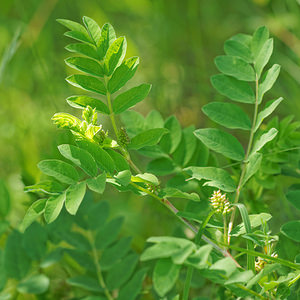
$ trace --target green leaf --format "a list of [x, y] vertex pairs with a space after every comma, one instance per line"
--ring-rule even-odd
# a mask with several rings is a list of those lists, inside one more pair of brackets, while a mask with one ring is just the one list
[[49, 278], [43, 274], [37, 274], [39, 275], [34, 275], [20, 282], [17, 287], [18, 292], [22, 294], [34, 294], [39, 295], [37, 294], [42, 294], [48, 290], [50, 282]]
[[57, 19], [56, 21], [61, 24], [68, 28], [68, 29], [72, 31], [77, 31], [86, 34], [87, 38], [88, 36], [87, 32], [83, 25], [80, 24], [80, 23], [65, 19]]
[[106, 104], [105, 104], [99, 99], [94, 98], [87, 96], [71, 96], [67, 98], [67, 103], [68, 101], [69, 105], [75, 108], [79, 108], [82, 109], [88, 106], [89, 106], [96, 109], [98, 112], [109, 115], [110, 113], [108, 108]]
[[117, 238], [122, 226], [124, 219], [123, 217], [117, 217], [98, 230], [97, 233], [95, 240], [96, 245], [98, 249], [104, 249], [114, 242]]
[[103, 25], [101, 32], [101, 36], [99, 41], [97, 45], [99, 47], [98, 52], [99, 56], [99, 60], [102, 60], [106, 54], [108, 49], [113, 42], [115, 41], [116, 37], [116, 35], [114, 29], [111, 24], [107, 23]]
[[240, 43], [246, 46], [247, 47], [249, 47], [251, 44], [252, 40], [252, 36], [247, 34], [239, 33], [240, 34], [236, 34], [229, 39]]
[[103, 70], [100, 64], [94, 60], [89, 58], [79, 57], [70, 57], [66, 59], [65, 62], [68, 66], [72, 68], [86, 73], [90, 75], [102, 77], [104, 76]]
[[83, 22], [86, 27], [87, 30], [91, 38], [94, 42], [95, 45], [97, 46], [100, 41], [101, 35], [101, 30], [97, 23], [92, 19], [86, 16], [83, 17]]
[[122, 62], [125, 56], [126, 52], [127, 45], [126, 38], [124, 37], [120, 37], [117, 39], [112, 43], [107, 51], [104, 61], [104, 71], [107, 76], [110, 76], [114, 71]]
[[211, 77], [211, 82], [214, 88], [221, 94], [225, 96], [234, 101], [240, 102], [243, 103], [248, 103], [252, 104], [255, 103], [255, 96], [253, 91], [247, 82], [240, 81], [232, 77], [227, 76], [223, 74], [218, 74]]
[[74, 43], [66, 46], [65, 49], [69, 51], [70, 52], [80, 54], [89, 57], [89, 58], [98, 59], [98, 55], [96, 50], [92, 45], [79, 43]]
[[53, 196], [48, 199], [46, 203], [44, 214], [45, 219], [47, 223], [50, 223], [54, 221], [59, 215], [63, 207], [66, 197], [66, 193], [64, 193], [58, 196]]
[[262, 154], [258, 153], [252, 153], [254, 154], [250, 155], [248, 165], [247, 163], [245, 175], [242, 182], [242, 187], [259, 169], [261, 164], [262, 158]]
[[107, 286], [109, 290], [113, 290], [120, 287], [129, 279], [133, 272], [138, 262], [139, 258], [137, 254], [134, 253], [129, 255], [124, 258], [118, 263], [115, 265], [108, 271], [106, 279]]
[[152, 173], [156, 174], [154, 175], [162, 176], [170, 174], [174, 172], [176, 168], [176, 167], [172, 160], [166, 157], [162, 157], [164, 158], [159, 158], [151, 161], [147, 166], [147, 172]]
[[89, 188], [91, 190], [97, 193], [101, 194], [104, 192], [106, 184], [106, 175], [107, 174], [103, 173], [101, 174], [95, 178], [90, 178], [86, 181]]
[[273, 39], [268, 39], [264, 44], [261, 50], [257, 56], [257, 57], [254, 58], [254, 67], [258, 75], [258, 79], [259, 78], [263, 69], [268, 62], [272, 54], [273, 50]]
[[142, 284], [144, 280], [147, 270], [148, 269], [144, 268], [135, 273], [134, 276], [120, 289], [117, 300], [126, 300], [130, 299], [135, 300], [140, 293], [142, 288]]
[[252, 54], [249, 48], [244, 44], [234, 40], [230, 39], [231, 40], [227, 40], [224, 45], [224, 50], [227, 55], [234, 56], [238, 57], [249, 63], [250, 63], [253, 61]]
[[235, 137], [228, 133], [214, 128], [206, 128], [204, 129], [198, 129], [194, 131], [195, 136], [203, 142], [208, 148], [229, 158], [234, 160], [241, 161], [243, 160], [245, 155], [243, 147]]
[[49, 176], [56, 177], [54, 178], [64, 183], [71, 184], [75, 183], [79, 180], [79, 176], [78, 173], [75, 168], [71, 165], [62, 161], [54, 159], [50, 159], [48, 160], [44, 160], [38, 163], [38, 168], [44, 173]]
[[63, 191], [63, 189], [62, 185], [55, 181], [43, 181], [34, 185], [28, 186], [27, 185], [24, 189], [25, 192], [29, 192], [38, 193], [40, 192], [48, 194], [55, 194], [59, 193]]
[[294, 221], [292, 221], [288, 222], [281, 226], [281, 230], [280, 228], [281, 233], [282, 233], [289, 238], [297, 242], [300, 242], [300, 221], [298, 220]]
[[97, 280], [93, 278], [86, 275], [78, 275], [80, 276], [72, 277], [67, 279], [67, 283], [72, 286], [78, 287], [88, 291], [95, 292], [103, 292], [103, 289], [99, 284]]
[[72, 185], [66, 190], [66, 194], [65, 205], [67, 210], [70, 214], [75, 215], [85, 195], [86, 189], [86, 183], [84, 182], [80, 182], [80, 183]]
[[71, 161], [76, 165], [80, 167], [85, 173], [93, 177], [97, 176], [97, 165], [94, 159], [91, 154], [87, 151], [78, 147], [72, 145], [66, 144], [64, 144], [57, 147], [59, 151], [63, 156]]
[[92, 206], [91, 205], [88, 211], [88, 215], [87, 222], [90, 229], [94, 230], [103, 227], [109, 215], [109, 206], [107, 202], [106, 201], [102, 201]]
[[237, 57], [233, 56], [219, 56], [215, 58], [215, 63], [219, 71], [225, 74], [226, 75], [232, 76], [239, 80], [246, 81], [255, 81], [255, 73], [253, 69], [248, 63], [241, 59]]
[[194, 126], [190, 126], [185, 128], [184, 128], [182, 132], [183, 136], [182, 137], [182, 141], [184, 144], [184, 155], [182, 163], [182, 166], [186, 166], [191, 160], [197, 148], [197, 140], [194, 135], [193, 133], [195, 129], [195, 127]]
[[168, 242], [164, 242], [158, 243], [149, 247], [144, 251], [140, 257], [140, 261], [145, 261], [157, 259], [162, 258], [166, 258], [170, 257], [181, 249], [182, 247], [175, 242], [170, 241]]
[[26, 213], [20, 226], [20, 230], [23, 231], [33, 223], [39, 216], [43, 214], [47, 199], [40, 199], [36, 201], [28, 208], [28, 209]]
[[116, 69], [108, 83], [108, 91], [112, 94], [114, 93], [124, 86], [134, 75], [136, 71], [139, 64], [139, 58], [137, 57], [133, 57], [126, 60]]
[[164, 127], [169, 130], [169, 133], [167, 134], [161, 139], [160, 144], [161, 147], [166, 153], [171, 154], [174, 152], [179, 145], [182, 137], [182, 132], [181, 127], [179, 122], [175, 116], [170, 116], [165, 122], [165, 123]]
[[250, 282], [248, 281], [254, 277], [254, 274], [252, 270], [242, 271], [242, 272], [238, 270], [237, 271], [233, 273], [230, 277], [225, 283], [225, 285], [229, 285], [239, 283], [245, 283]]
[[177, 188], [167, 187], [162, 190], [161, 195], [164, 198], [173, 198], [171, 197], [177, 198], [181, 198], [190, 200], [195, 201], [200, 201], [198, 194], [194, 193], [188, 194], [190, 193], [183, 192]]
[[117, 180], [121, 185], [125, 186], [129, 185], [129, 184], [131, 180], [131, 174], [130, 170], [125, 170], [120, 172], [115, 176], [115, 180], [116, 178]]
[[47, 233], [43, 227], [38, 223], [34, 222], [30, 227], [28, 227], [24, 233], [23, 238], [23, 242], [22, 244], [27, 254], [30, 258], [34, 260], [38, 260], [38, 261], [42, 259], [46, 253], [47, 249], [47, 240], [48, 238]]
[[172, 256], [172, 260], [174, 264], [178, 265], [182, 265], [188, 258], [196, 249], [196, 245], [194, 244], [190, 244], [183, 247], [175, 253]]
[[164, 126], [164, 121], [161, 115], [158, 111], [152, 109], [145, 119], [145, 129], [159, 128], [163, 128]]
[[155, 145], [159, 142], [163, 135], [167, 133], [168, 131], [167, 129], [163, 128], [156, 128], [152, 129], [149, 129], [140, 133], [131, 139], [131, 143], [127, 146], [131, 149], [139, 149], [146, 146], [151, 146]]
[[59, 128], [67, 129], [77, 131], [77, 132], [80, 131], [81, 120], [70, 114], [66, 113], [55, 113], [51, 119], [55, 125]]
[[157, 293], [160, 297], [162, 297], [168, 293], [173, 287], [178, 279], [179, 273], [181, 267], [182, 266], [173, 264], [172, 260], [168, 258], [164, 258], [166, 259], [162, 259], [158, 260], [155, 266], [153, 274], [153, 282], [154, 288]]
[[104, 171], [110, 173], [110, 174], [114, 172], [115, 166], [114, 162], [110, 156], [106, 151], [96, 144], [92, 142], [85, 140], [79, 140], [81, 141], [76, 141], [79, 147], [89, 152], [94, 158], [99, 168]]
[[212, 102], [202, 107], [202, 111], [211, 119], [217, 123], [228, 128], [250, 130], [251, 128], [251, 122], [247, 114], [238, 106], [234, 104], [228, 103], [216, 102]]
[[47, 268], [60, 261], [64, 253], [63, 248], [62, 248], [59, 247], [54, 250], [48, 253], [45, 257], [40, 264], [40, 267], [43, 268]]
[[286, 195], [287, 200], [292, 204], [298, 209], [300, 210], [300, 190], [289, 190]]
[[113, 102], [113, 110], [115, 114], [118, 114], [123, 112], [129, 108], [135, 105], [144, 99], [148, 94], [150, 90], [151, 86], [150, 84], [142, 84], [140, 85], [132, 88], [121, 94], [117, 96]]
[[185, 264], [192, 266], [197, 269], [203, 269], [207, 268], [207, 263], [209, 259], [211, 251], [213, 249], [211, 245], [207, 244], [207, 245], [202, 246], [198, 249], [194, 253], [189, 256], [185, 262]]
[[67, 82], [74, 86], [82, 89], [88, 91], [97, 93], [102, 95], [106, 95], [106, 89], [103, 83], [98, 79], [94, 77], [87, 75], [78, 74], [74, 74], [66, 78]]
[[154, 175], [149, 173], [146, 173], [142, 174], [138, 174], [134, 176], [132, 176], [132, 181], [135, 182], [141, 182], [151, 184], [155, 186], [158, 186], [160, 184], [159, 179]]
[[0, 179], [0, 216], [5, 217], [7, 216], [10, 210], [10, 196], [8, 190], [4, 181]]
[[254, 32], [251, 44], [251, 49], [254, 57], [258, 56], [261, 51], [263, 47], [263, 46], [268, 39], [269, 37], [269, 32], [267, 28], [268, 27], [263, 26], [258, 28], [256, 28], [258, 29]]
[[[262, 225], [263, 224], [271, 219], [272, 217], [270, 214], [266, 213], [259, 213], [261, 214], [257, 214], [249, 215], [251, 226], [252, 229]], [[239, 236], [246, 233], [244, 223], [242, 223], [233, 228], [233, 229], [231, 233], [232, 236]]]
[[87, 33], [85, 33], [78, 31], [69, 31], [64, 33], [64, 35], [68, 37], [87, 44], [89, 45], [94, 43], [92, 41], [90, 38]]
[[102, 270], [107, 270], [112, 267], [115, 263], [123, 259], [124, 256], [129, 252], [132, 239], [131, 237], [124, 237], [119, 240], [112, 246], [108, 248], [104, 249], [104, 250], [101, 256], [100, 263]]
[[26, 254], [25, 250], [22, 245], [22, 234], [16, 231], [14, 231], [8, 235], [5, 246], [4, 257], [4, 261], [5, 271], [8, 278], [13, 278], [19, 280], [25, 277], [28, 272], [30, 268], [31, 263], [29, 258]]
[[194, 179], [200, 180], [204, 179], [209, 181], [204, 184], [205, 185], [212, 186], [220, 189], [226, 192], [231, 192], [235, 191], [236, 187], [234, 182], [229, 173], [222, 169], [213, 167], [189, 167], [183, 170], [193, 177], [192, 178]]
[[273, 140], [276, 136], [278, 132], [279, 131], [275, 128], [271, 128], [269, 131], [261, 135], [261, 137], [257, 140], [256, 141], [253, 146], [252, 153], [253, 153], [257, 152], [263, 148], [265, 144]]
[[113, 161], [115, 165], [117, 171], [119, 172], [125, 170], [129, 170], [130, 168], [128, 163], [126, 159], [119, 153], [111, 149], [106, 149], [106, 152], [109, 154]]
[[254, 132], [256, 132], [261, 124], [265, 118], [269, 116], [277, 107], [281, 102], [284, 99], [281, 97], [275, 100], [268, 101], [265, 106], [263, 110], [258, 113], [260, 114], [258, 114], [254, 130]]

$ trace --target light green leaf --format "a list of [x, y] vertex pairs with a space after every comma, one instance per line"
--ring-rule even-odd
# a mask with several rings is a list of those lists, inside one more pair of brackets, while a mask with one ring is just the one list
[[168, 258], [164, 258], [166, 259], [162, 259], [158, 260], [155, 266], [153, 274], [153, 282], [154, 288], [157, 293], [160, 297], [162, 297], [172, 289], [178, 279], [179, 273], [181, 267], [182, 266], [173, 264], [172, 260]]
[[259, 112], [258, 117], [257, 115], [257, 120], [255, 125], [254, 132], [256, 132], [261, 124], [265, 118], [269, 116], [277, 107], [282, 101], [284, 99], [281, 97], [275, 100], [268, 101], [265, 106], [263, 110]]
[[59, 151], [63, 156], [71, 161], [76, 165], [80, 167], [85, 173], [93, 177], [97, 175], [97, 165], [94, 159], [91, 154], [87, 151], [78, 147], [72, 145], [66, 144], [64, 144], [57, 147]]
[[94, 98], [87, 96], [71, 96], [67, 98], [67, 103], [68, 101], [69, 105], [75, 108], [79, 108], [82, 109], [88, 106], [89, 106], [96, 109], [98, 112], [109, 115], [110, 113], [108, 108], [106, 104], [105, 104], [99, 99]]
[[165, 258], [170, 257], [174, 254], [179, 250], [183, 248], [177, 243], [170, 241], [168, 242], [164, 242], [158, 243], [149, 247], [144, 251], [140, 257], [141, 262], [142, 261], [146, 261], [161, 258]]
[[229, 39], [240, 43], [246, 46], [246, 47], [250, 47], [252, 40], [252, 36], [247, 34], [239, 33], [240, 34], [236, 34]]
[[182, 265], [195, 250], [196, 249], [196, 245], [194, 244], [190, 244], [183, 247], [177, 251], [173, 254], [172, 255], [172, 259], [173, 263], [178, 265]]
[[143, 268], [134, 274], [134, 276], [120, 289], [117, 300], [126, 300], [130, 299], [135, 300], [140, 293], [142, 288], [142, 284], [146, 274], [147, 270], [148, 269]]
[[279, 75], [280, 71], [280, 66], [276, 64], [274, 64], [264, 75], [262, 83], [260, 83], [258, 90], [258, 103], [262, 103], [261, 102], [265, 93], [270, 90], [276, 81]]
[[254, 67], [258, 75], [258, 79], [259, 78], [263, 69], [268, 62], [272, 54], [273, 50], [273, 39], [268, 39], [264, 44], [260, 52], [259, 53], [255, 58], [254, 56]]
[[114, 29], [111, 24], [107, 23], [103, 25], [101, 32], [101, 36], [99, 41], [97, 45], [99, 47], [98, 52], [99, 56], [99, 60], [102, 60], [106, 54], [108, 49], [115, 40], [116, 39], [116, 35]]
[[251, 44], [251, 49], [254, 57], [257, 57], [261, 51], [265, 43], [268, 39], [269, 37], [269, 33], [268, 29], [264, 26], [258, 28], [256, 28], [258, 29], [254, 32]]
[[257, 172], [260, 167], [262, 159], [262, 154], [260, 153], [252, 153], [254, 154], [250, 155], [248, 165], [247, 163], [245, 175], [243, 179], [242, 186]]
[[202, 111], [211, 119], [217, 123], [228, 128], [250, 130], [251, 128], [251, 122], [247, 114], [238, 106], [234, 104], [228, 103], [216, 102], [212, 102], [202, 107]]
[[152, 109], [145, 119], [145, 129], [159, 128], [163, 128], [164, 126], [164, 121], [161, 115], [158, 111]]
[[113, 103], [113, 110], [115, 114], [118, 114], [123, 112], [129, 108], [135, 105], [144, 99], [148, 94], [151, 88], [151, 84], [142, 84], [138, 86], [133, 88], [132, 88], [116, 97]]
[[106, 175], [107, 174], [103, 173], [101, 174], [95, 178], [90, 178], [86, 181], [89, 188], [91, 190], [97, 193], [102, 194], [104, 192], [106, 183]]
[[54, 159], [50, 159], [48, 160], [44, 160], [38, 163], [38, 167], [41, 171], [47, 175], [51, 176], [60, 181], [64, 183], [71, 184], [75, 183], [79, 180], [79, 176], [75, 168], [71, 165], [62, 161]]
[[110, 269], [107, 274], [106, 281], [107, 285], [110, 290], [113, 290], [120, 287], [129, 279], [133, 272], [138, 262], [139, 258], [137, 254], [133, 253], [134, 254], [130, 254], [124, 258]]
[[152, 128], [154, 129], [149, 129], [140, 133], [131, 139], [131, 143], [127, 146], [131, 149], [139, 149], [146, 146], [152, 146], [157, 144], [160, 140], [164, 134], [168, 133], [168, 130], [164, 128]]
[[4, 217], [7, 216], [10, 210], [10, 196], [8, 190], [4, 181], [0, 179], [0, 216]]
[[136, 71], [139, 64], [139, 58], [137, 57], [133, 57], [126, 60], [116, 69], [108, 83], [108, 91], [112, 94], [119, 90], [122, 87], [133, 77]]
[[239, 80], [246, 81], [255, 81], [255, 73], [253, 69], [248, 63], [241, 59], [237, 57], [233, 56], [219, 56], [215, 58], [215, 63], [219, 71], [227, 75], [232, 76]]
[[47, 200], [44, 212], [44, 216], [47, 223], [50, 223], [54, 221], [59, 215], [63, 207], [66, 197], [66, 193], [64, 193], [58, 196], [53, 196], [51, 197]]
[[43, 274], [37, 274], [39, 275], [34, 275], [20, 282], [17, 287], [18, 292], [22, 294], [34, 294], [39, 295], [37, 294], [42, 294], [48, 290], [50, 282], [49, 278]]
[[273, 140], [276, 136], [278, 132], [279, 131], [275, 128], [271, 128], [269, 131], [261, 135], [261, 137], [255, 142], [253, 146], [252, 153], [258, 152], [258, 151], [262, 149], [265, 144]]
[[69, 20], [65, 19], [57, 19], [56, 21], [61, 24], [68, 28], [68, 29], [72, 31], [77, 31], [86, 34], [87, 38], [88, 36], [87, 32], [83, 25], [82, 24]]
[[130, 170], [125, 170], [120, 172], [113, 178], [117, 179], [117, 180], [120, 184], [124, 186], [128, 186], [131, 180], [131, 174]]
[[89, 152], [94, 158], [99, 168], [104, 171], [109, 173], [113, 173], [115, 169], [115, 165], [114, 162], [110, 156], [106, 151], [96, 144], [92, 142], [85, 140], [79, 140], [81, 141], [76, 141], [79, 147]]
[[228, 133], [214, 128], [206, 128], [204, 129], [198, 129], [194, 131], [195, 136], [203, 142], [208, 148], [229, 158], [234, 160], [241, 161], [243, 160], [245, 155], [243, 147], [235, 137]]
[[253, 61], [252, 54], [249, 48], [244, 44], [234, 40], [230, 39], [231, 40], [227, 40], [224, 45], [224, 50], [227, 55], [234, 56], [238, 57], [249, 63], [250, 63]]
[[[272, 217], [270, 214], [266, 213], [259, 213], [261, 214], [257, 214], [249, 215], [249, 216], [251, 227], [252, 229], [262, 225], [264, 223], [270, 220]], [[244, 223], [242, 223], [233, 228], [233, 229], [231, 233], [232, 236], [239, 236], [246, 233]]]
[[65, 62], [68, 66], [72, 68], [86, 73], [90, 75], [102, 77], [104, 76], [104, 73], [102, 68], [100, 64], [94, 60], [89, 58], [79, 57], [70, 57], [66, 59]]
[[298, 220], [294, 221], [292, 221], [288, 222], [281, 226], [281, 230], [280, 228], [281, 233], [282, 233], [289, 238], [297, 242], [300, 242], [300, 221]]
[[89, 58], [98, 59], [98, 55], [96, 50], [92, 45], [79, 43], [74, 43], [66, 46], [65, 49], [69, 51], [70, 52], [80, 54], [89, 57]]
[[51, 119], [53, 122], [58, 128], [69, 129], [77, 132], [80, 131], [81, 120], [74, 116], [70, 114], [66, 113], [55, 113]]
[[47, 199], [40, 199], [36, 201], [28, 208], [28, 209], [26, 213], [20, 226], [20, 230], [23, 231], [33, 223], [44, 211], [46, 204]]
[[164, 188], [161, 193], [161, 197], [166, 198], [173, 198], [171, 197], [177, 198], [181, 198], [190, 200], [195, 201], [200, 201], [199, 195], [195, 193], [191, 193], [191, 194], [184, 192], [176, 188], [168, 187], [166, 188]]
[[86, 183], [84, 182], [80, 182], [80, 183], [72, 185], [66, 190], [66, 196], [65, 205], [67, 210], [70, 214], [75, 215], [85, 195], [86, 189]]
[[182, 137], [182, 132], [181, 127], [179, 122], [175, 116], [170, 116], [165, 122], [165, 123], [164, 127], [169, 130], [169, 133], [167, 134], [161, 139], [160, 144], [161, 147], [166, 153], [171, 154], [174, 152], [179, 145]]
[[111, 149], [106, 149], [106, 151], [112, 159], [115, 165], [117, 171], [119, 172], [125, 170], [129, 170], [130, 168], [128, 163], [126, 159], [119, 153]]
[[97, 46], [100, 41], [101, 34], [101, 30], [97, 23], [92, 19], [86, 16], [83, 17], [83, 22], [86, 27], [87, 30], [91, 38], [94, 42], [95, 45]]
[[167, 157], [162, 157], [164, 158], [159, 158], [151, 161], [147, 166], [147, 172], [152, 173], [159, 176], [164, 176], [172, 173], [175, 171], [176, 167], [172, 160]]
[[103, 289], [100, 285], [97, 280], [93, 278], [86, 275], [78, 275], [80, 276], [72, 277], [67, 279], [67, 283], [72, 286], [79, 287], [85, 290], [93, 292], [98, 292], [98, 293], [103, 291]]
[[132, 176], [132, 181], [135, 182], [141, 182], [151, 184], [157, 186], [161, 183], [159, 182], [158, 178], [154, 175], [149, 173], [146, 173], [142, 174], [138, 174], [134, 176]]
[[48, 194], [55, 194], [59, 193], [63, 191], [63, 189], [62, 185], [55, 181], [43, 181], [34, 185], [28, 186], [27, 185], [24, 189], [25, 192], [31, 192], [36, 193], [40, 192]]
[[114, 71], [122, 62], [125, 56], [126, 52], [127, 45], [126, 38], [124, 37], [120, 37], [117, 39], [112, 43], [107, 51], [104, 61], [104, 71], [107, 76], [110, 76]]
[[239, 283], [246, 283], [255, 276], [252, 270], [241, 271], [237, 270], [235, 271], [225, 283], [225, 285], [229, 285]]
[[152, 243], [164, 243], [162, 242], [169, 243], [174, 243], [180, 247], [185, 247], [186, 245], [193, 244], [193, 242], [189, 240], [182, 238], [173, 237], [169, 236], [154, 236], [147, 239], [147, 242]]
[[227, 258], [223, 258], [215, 262], [209, 269], [210, 271], [215, 270], [223, 271], [222, 272], [223, 277], [230, 277], [237, 268], [234, 262], [230, 257], [225, 257]]
[[90, 38], [87, 33], [85, 33], [78, 31], [69, 31], [64, 33], [64, 35], [68, 37], [84, 43], [87, 43], [88, 45], [92, 45], [93, 43], [91, 39]]
[[211, 77], [211, 82], [214, 88], [221, 94], [225, 96], [234, 101], [240, 102], [243, 103], [255, 103], [255, 96], [253, 91], [247, 82], [240, 81], [232, 77], [227, 76], [223, 74], [218, 74]]
[[298, 209], [300, 210], [300, 190], [289, 190], [286, 195], [287, 200], [292, 204]]
[[98, 79], [94, 77], [87, 75], [78, 74], [74, 74], [66, 78], [67, 82], [74, 86], [88, 91], [97, 93], [102, 95], [106, 95], [106, 89], [103, 83]]
[[194, 252], [196, 253], [191, 254], [185, 262], [186, 265], [188, 265], [192, 266], [197, 269], [203, 269], [207, 268], [208, 265], [207, 262], [209, 258], [210, 254], [212, 250], [213, 249], [211, 245], [207, 244], [207, 245], [202, 246], [198, 249]]
[[194, 179], [200, 180], [204, 179], [209, 181], [204, 184], [205, 185], [212, 186], [220, 189], [226, 192], [231, 192], [235, 191], [236, 187], [234, 182], [229, 173], [222, 169], [213, 167], [189, 167], [183, 170], [193, 177], [192, 178]]

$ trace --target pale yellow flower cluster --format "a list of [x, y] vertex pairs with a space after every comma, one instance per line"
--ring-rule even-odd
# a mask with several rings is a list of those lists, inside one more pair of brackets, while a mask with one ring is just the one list
[[222, 194], [220, 190], [216, 191], [214, 191], [214, 192], [211, 198], [210, 196], [210, 201], [213, 208], [216, 212], [216, 213], [220, 213], [224, 215], [232, 211], [233, 207], [232, 209], [231, 205], [226, 196], [226, 194]]

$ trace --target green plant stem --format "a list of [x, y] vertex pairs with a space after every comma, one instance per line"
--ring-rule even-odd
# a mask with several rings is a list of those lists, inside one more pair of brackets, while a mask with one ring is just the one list
[[[186, 278], [184, 286], [183, 296], [182, 300], [188, 300], [189, 292], [192, 278], [194, 267], [190, 266], [189, 265], [187, 272]], [[216, 211], [211, 211], [206, 218], [202, 223], [195, 237], [195, 244], [199, 244], [205, 228], [210, 219], [213, 215], [215, 212]]]
[[111, 99], [111, 95], [108, 91], [106, 94], [107, 102], [110, 113], [110, 118], [116, 137], [118, 137], [118, 131], [115, 119], [115, 117], [112, 107]]
[[[243, 182], [246, 171], [247, 161], [251, 152], [255, 131], [256, 119], [257, 121], [258, 107], [259, 103], [258, 102], [258, 77], [256, 73], [255, 90], [255, 104], [252, 122], [252, 125], [248, 144], [244, 161], [242, 163], [242, 168], [241, 173], [236, 191], [234, 202], [234, 203], [238, 203], [242, 186], [243, 186]], [[235, 217], [236, 213], [236, 207], [234, 207], [229, 223], [228, 228], [228, 244], [230, 244], [230, 238], [231, 238], [230, 234], [232, 230]]]
[[228, 233], [227, 228], [227, 223], [226, 214], [224, 214], [223, 217], [224, 234], [224, 244], [228, 243], [227, 242], [227, 237]]
[[96, 267], [96, 271], [98, 280], [100, 285], [103, 289], [106, 296], [108, 300], [114, 300], [114, 299], [107, 288], [102, 275], [101, 269], [98, 258], [97, 250], [95, 246], [94, 240], [92, 235], [89, 231], [88, 234], [88, 238], [91, 246], [93, 259], [94, 263]]
[[295, 278], [288, 282], [288, 286], [290, 287], [291, 286], [300, 279], [300, 274], [297, 274], [299, 275], [295, 277]]

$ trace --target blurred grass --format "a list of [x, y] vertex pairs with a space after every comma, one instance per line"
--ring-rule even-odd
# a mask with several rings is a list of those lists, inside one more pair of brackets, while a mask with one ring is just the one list
[[[300, 2], [295, 0], [217, 0], [213, 1], [207, 0], [125, 0], [121, 1], [39, 0], [5, 0], [0, 2], [0, 144], [0, 178], [5, 179], [9, 186], [14, 203], [12, 219], [15, 224], [24, 213], [24, 204], [30, 200], [22, 191], [24, 184], [31, 184], [37, 181], [40, 175], [36, 165], [40, 159], [58, 156], [56, 145], [70, 138], [66, 133], [58, 130], [51, 124], [50, 118], [57, 111], [73, 111], [66, 103], [64, 99], [77, 91], [66, 83], [64, 79], [70, 71], [62, 61], [69, 55], [64, 48], [70, 40], [63, 36], [64, 28], [54, 20], [64, 18], [79, 21], [84, 14], [93, 18], [100, 24], [111, 22], [119, 35], [126, 35], [128, 42], [128, 56], [137, 55], [141, 57], [141, 62], [136, 80], [153, 83], [153, 88], [148, 99], [136, 108], [144, 115], [153, 108], [158, 110], [165, 116], [175, 113], [184, 127], [194, 123], [197, 127], [205, 126], [207, 121], [200, 109], [205, 103], [221, 97], [211, 88], [209, 77], [217, 72], [213, 62], [215, 56], [222, 54], [222, 45], [227, 38], [239, 32], [252, 33], [259, 25], [267, 25], [275, 39], [275, 51], [271, 60], [282, 65], [282, 72], [279, 80], [269, 97], [282, 95], [286, 100], [278, 111], [280, 115], [295, 114], [299, 120], [300, 112]], [[127, 215], [128, 231], [138, 233], [137, 237], [171, 233], [175, 228], [168, 213], [152, 200], [143, 201], [127, 194], [117, 194], [113, 191], [106, 195], [114, 199], [114, 214], [121, 213]], [[141, 247], [143, 239], [136, 243]]]

